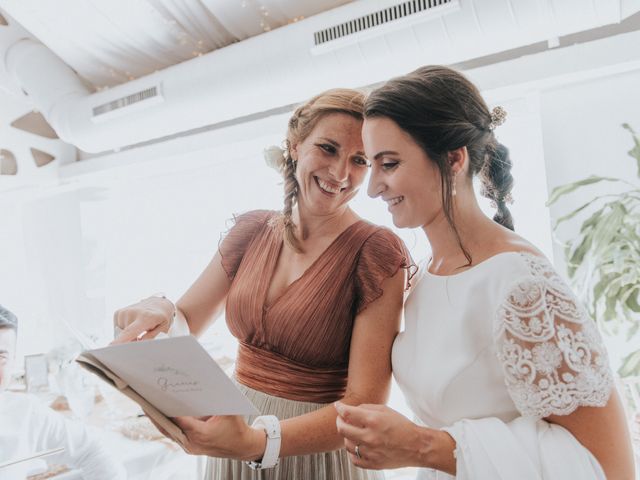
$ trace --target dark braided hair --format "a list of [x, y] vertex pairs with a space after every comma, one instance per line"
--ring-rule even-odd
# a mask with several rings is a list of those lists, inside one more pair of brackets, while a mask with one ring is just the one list
[[489, 153], [486, 162], [479, 174], [482, 184], [482, 195], [490, 199], [497, 209], [497, 211], [492, 220], [514, 231], [513, 219], [510, 211], [507, 206], [507, 202], [511, 202], [511, 192], [514, 182], [511, 172], [512, 164], [507, 147], [495, 141], [495, 144], [488, 147]]

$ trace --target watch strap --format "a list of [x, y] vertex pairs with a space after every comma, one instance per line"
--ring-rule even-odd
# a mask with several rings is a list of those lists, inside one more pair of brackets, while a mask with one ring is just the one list
[[258, 461], [247, 462], [248, 466], [254, 469], [263, 469], [272, 468], [278, 465], [281, 442], [281, 436], [280, 423], [277, 417], [273, 415], [258, 416], [252, 424], [252, 428], [259, 428], [264, 430], [266, 434], [266, 447], [262, 459]]

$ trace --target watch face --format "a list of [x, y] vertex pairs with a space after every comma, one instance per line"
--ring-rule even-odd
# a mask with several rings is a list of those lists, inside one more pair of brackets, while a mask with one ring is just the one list
[[[263, 468], [262, 463], [257, 461], [251, 461], [249, 462], [245, 462], [249, 468], [250, 467], [253, 470], [259, 470]], [[265, 468], [272, 468], [278, 465], [279, 463], [279, 458], [275, 463], [275, 464], [271, 466]]]

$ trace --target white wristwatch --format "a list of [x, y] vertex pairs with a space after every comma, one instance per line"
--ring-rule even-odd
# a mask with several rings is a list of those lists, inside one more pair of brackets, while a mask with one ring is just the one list
[[276, 466], [279, 461], [279, 457], [281, 441], [281, 436], [280, 423], [277, 417], [273, 415], [258, 416], [252, 424], [253, 428], [263, 428], [267, 437], [266, 442], [266, 446], [264, 454], [261, 460], [246, 462], [248, 466], [254, 470], [272, 468]]

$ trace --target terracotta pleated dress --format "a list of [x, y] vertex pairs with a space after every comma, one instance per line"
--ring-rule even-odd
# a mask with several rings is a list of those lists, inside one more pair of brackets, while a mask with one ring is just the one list
[[[229, 329], [239, 342], [235, 379], [241, 389], [263, 415], [275, 415], [281, 420], [313, 412], [343, 397], [346, 388], [350, 342], [353, 324], [357, 314], [382, 294], [381, 283], [401, 269], [413, 267], [410, 256], [401, 240], [389, 230], [363, 221], [356, 222], [343, 231], [314, 263], [276, 299], [266, 306], [266, 295], [283, 243], [283, 232], [269, 221], [279, 213], [270, 211], [253, 211], [237, 217], [235, 225], [221, 242], [219, 249], [222, 257], [222, 265], [232, 282], [226, 303], [226, 319]], [[383, 478], [382, 474], [353, 467], [345, 449], [337, 451], [283, 458], [277, 467], [254, 472], [241, 461], [211, 458], [207, 462], [206, 479], [291, 479], [330, 480]]]

